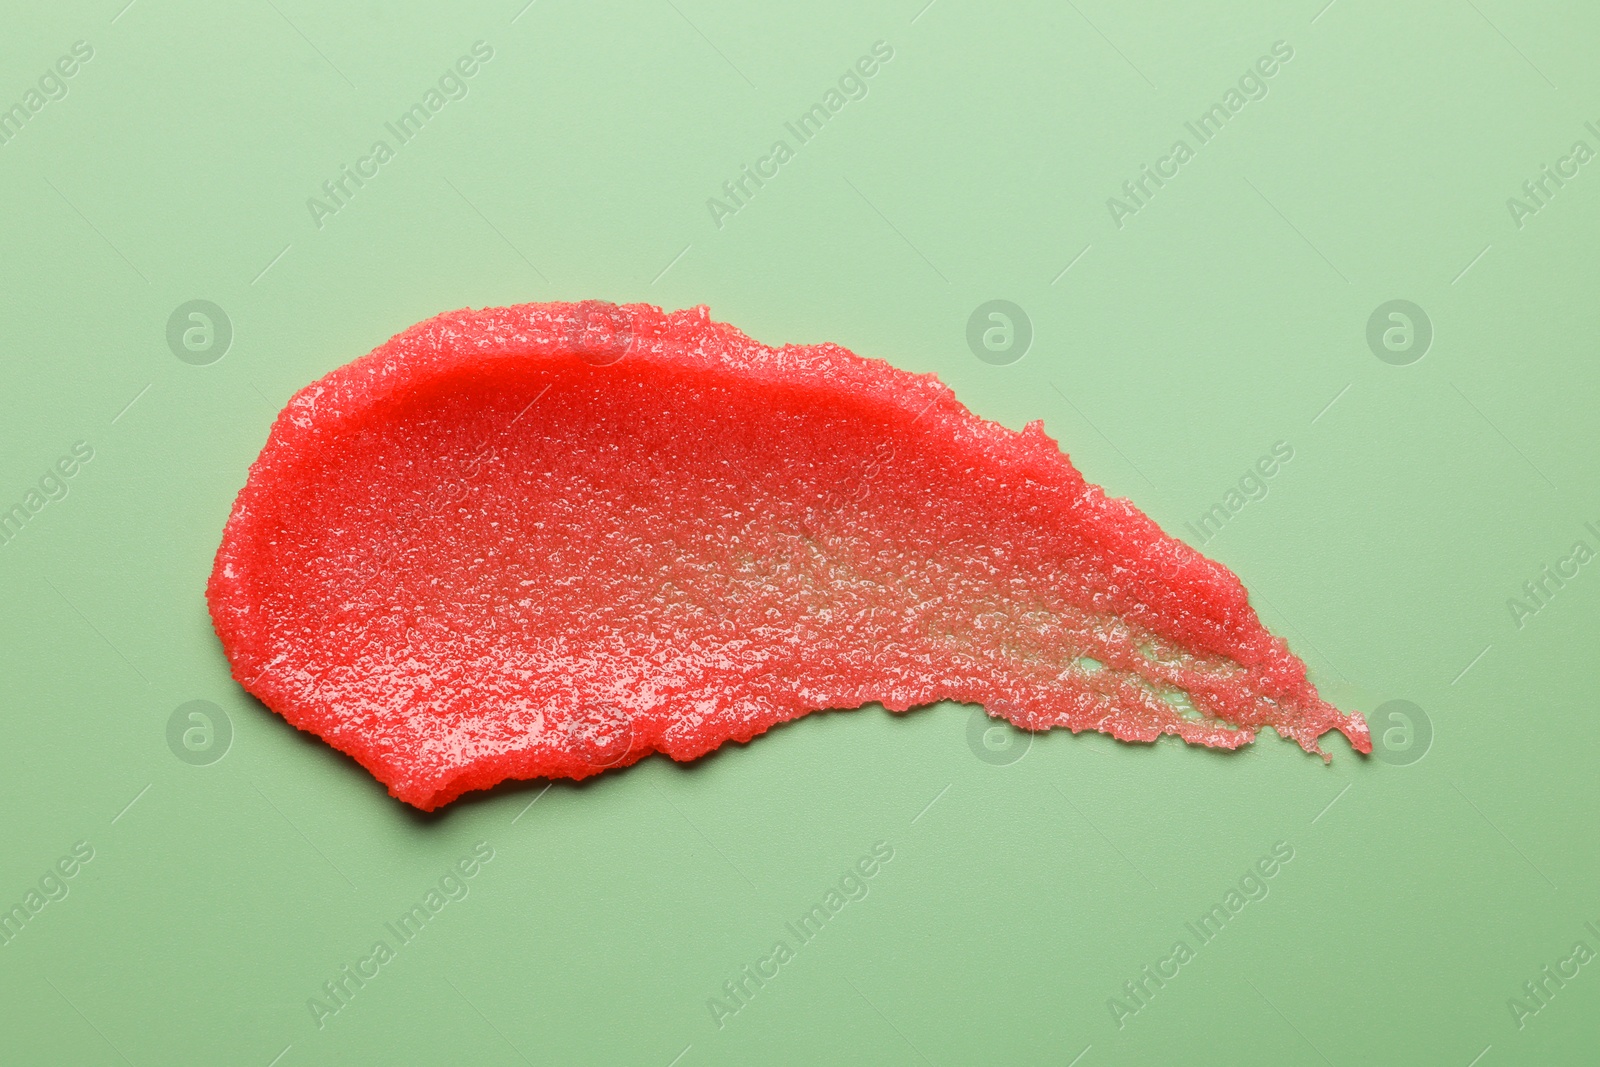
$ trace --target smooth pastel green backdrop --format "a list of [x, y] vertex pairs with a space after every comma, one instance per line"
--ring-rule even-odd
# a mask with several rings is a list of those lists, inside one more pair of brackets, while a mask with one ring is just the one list
[[[8, 6], [0, 49], [0, 106], [21, 105], [0, 153], [3, 198], [0, 508], [22, 503], [78, 441], [94, 452], [0, 551], [0, 907], [19, 903], [79, 841], [94, 855], [0, 950], [0, 1062], [24, 1064], [821, 1063], [1590, 1064], [1600, 1037], [1600, 967], [1571, 962], [1576, 941], [1600, 951], [1592, 685], [1600, 566], [1582, 565], [1519, 624], [1507, 602], [1600, 527], [1594, 424], [1598, 164], [1572, 158], [1574, 141], [1600, 151], [1595, 13], [1505, 0], [1216, 2], [1144, 12], [1104, 1], [993, 6], [958, 0], [764, 7], [698, 0], [475, 2], [442, 6], [106, 2]], [[1360, 759], [1333, 737], [1331, 767], [1270, 735], [1242, 753], [983, 731], [971, 707], [816, 715], [686, 767], [659, 758], [582, 785], [508, 787], [421, 818], [347, 760], [286, 726], [231, 682], [201, 595], [224, 519], [274, 415], [294, 390], [441, 309], [576, 297], [699, 305], [768, 343], [829, 341], [943, 378], [974, 411], [1015, 428], [1038, 418], [1086, 474], [1181, 536], [1280, 441], [1294, 456], [1203, 548], [1242, 575], [1265, 622], [1293, 642], [1326, 695], [1345, 708], [1421, 710], [1375, 722], [1383, 758]], [[330, 1018], [308, 1006], [481, 840], [495, 857]], [[996, 366], [968, 350], [968, 317], [994, 298], [1018, 304], [1034, 333], [1023, 359]], [[1367, 342], [1368, 317], [1394, 298], [1420, 306], [1434, 334], [1420, 361], [1383, 362]], [[809, 943], [787, 930], [879, 841], [894, 855]], [[404, 145], [387, 128], [478, 43], [493, 51]], [[1204, 945], [1187, 927], [1285, 844], [1294, 856]], [[787, 129], [879, 43], [893, 52], [804, 145]], [[1186, 129], [1280, 43], [1290, 51], [1206, 145]], [[233, 737], [219, 760], [202, 732], [169, 746], [168, 720], [194, 699], [220, 708]], [[707, 204], [782, 139], [790, 157], [729, 214]], [[233, 335], [225, 353], [186, 312], [170, 345], [168, 317], [196, 298], [220, 306]], [[1121, 191], [1182, 138], [1193, 156], [1134, 201]], [[307, 206], [347, 166], [370, 174], [324, 211]], [[740, 974], [784, 940], [793, 954], [760, 988]], [[1193, 956], [1159, 988], [1146, 977], [1183, 939]], [[93, 54], [58, 84], [49, 74], [80, 40]]]

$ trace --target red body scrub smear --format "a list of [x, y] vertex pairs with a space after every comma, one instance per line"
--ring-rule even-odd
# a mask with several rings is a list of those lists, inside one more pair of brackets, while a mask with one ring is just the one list
[[1268, 725], [1312, 753], [1330, 729], [1369, 753], [1367, 723], [1320, 700], [1301, 660], [1260, 624], [1239, 579], [1083, 478], [1036, 421], [1019, 433], [973, 415], [932, 375], [914, 375], [830, 344], [768, 348], [698, 308], [667, 314], [652, 306], [587, 302], [451, 312], [423, 322], [297, 393], [277, 419], [228, 520], [206, 596], [235, 678], [273, 710], [355, 758], [402, 800], [426, 811], [506, 779], [584, 777], [660, 752], [684, 761], [812, 711], [878, 702], [895, 712], [941, 700], [977, 703], [1024, 729], [1098, 730], [1132, 742], [1172, 733], [1192, 743], [1235, 749]]

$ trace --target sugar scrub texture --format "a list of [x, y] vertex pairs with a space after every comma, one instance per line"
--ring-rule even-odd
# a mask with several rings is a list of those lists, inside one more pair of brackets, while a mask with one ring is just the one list
[[1371, 751], [1367, 723], [1322, 701], [1287, 644], [1264, 629], [1233, 573], [1164, 533], [1136, 507], [1087, 483], [1036, 421], [1019, 433], [973, 415], [933, 375], [914, 375], [830, 344], [766, 347], [698, 308], [679, 311], [585, 301], [451, 312], [423, 322], [297, 393], [278, 417], [228, 520], [206, 595], [235, 678], [273, 710], [355, 758], [403, 801], [426, 810], [510, 778], [582, 778], [659, 752], [684, 761], [816, 710], [879, 703], [896, 712], [942, 700], [977, 703], [1024, 729], [1099, 730], [1132, 742], [1173, 734], [1193, 743], [1236, 749], [1267, 725], [1319, 755], [1318, 737], [1336, 728], [1361, 752]]

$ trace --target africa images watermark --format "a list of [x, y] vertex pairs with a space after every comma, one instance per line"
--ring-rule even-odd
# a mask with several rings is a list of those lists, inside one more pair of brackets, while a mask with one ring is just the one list
[[785, 122], [783, 126], [796, 143], [792, 147], [787, 138], [778, 138], [753, 165], [743, 164], [735, 177], [723, 183], [720, 196], [709, 197], [705, 203], [716, 228], [720, 230], [726, 218], [741, 211], [762, 187], [780, 173], [781, 167], [795, 158], [797, 148], [811, 142], [834, 116], [840, 113], [848, 102], [866, 99], [869, 91], [869, 82], [894, 56], [894, 48], [882, 39], [872, 43], [870, 54], [861, 56], [825, 91], [820, 102], [814, 103], [794, 120]]
[[869, 891], [869, 883], [896, 854], [889, 842], [880, 840], [841, 876], [822, 898], [794, 921], [785, 923], [785, 929], [794, 942], [792, 946], [788, 937], [779, 937], [769, 952], [739, 969], [735, 977], [723, 982], [722, 995], [709, 997], [706, 1005], [718, 1030], [751, 1003], [759, 992], [778, 976], [782, 967], [796, 958], [796, 949], [811, 942], [833, 918], [837, 917], [849, 902], [865, 900]]
[[1270, 492], [1269, 479], [1273, 478], [1294, 456], [1293, 445], [1280, 439], [1242, 475], [1235, 487], [1230, 487], [1219, 503], [1215, 503], [1199, 516], [1198, 523], [1186, 522], [1186, 526], [1196, 537], [1201, 545], [1208, 544], [1249, 502], [1264, 500]]
[[357, 191], [380, 173], [382, 166], [394, 159], [398, 148], [410, 143], [448, 102], [464, 100], [469, 92], [468, 80], [474, 77], [494, 56], [494, 49], [483, 40], [473, 42], [469, 54], [462, 55], [425, 91], [420, 100], [401, 113], [396, 120], [384, 123], [387, 132], [394, 141], [393, 147], [385, 137], [375, 140], [367, 154], [357, 159], [353, 165], [342, 165], [336, 176], [322, 183], [322, 196], [310, 196], [306, 202], [312, 223], [319, 231], [324, 227], [326, 219], [348, 206]]
[[1150, 164], [1142, 164], [1137, 176], [1123, 182], [1120, 196], [1108, 197], [1106, 205], [1116, 229], [1121, 229], [1127, 217], [1137, 214], [1167, 182], [1177, 177], [1182, 166], [1194, 159], [1199, 149], [1216, 138], [1231, 119], [1242, 111], [1248, 102], [1263, 100], [1269, 93], [1269, 82], [1295, 55], [1293, 46], [1281, 39], [1272, 44], [1269, 54], [1260, 56], [1215, 103], [1193, 120], [1183, 122], [1184, 126], [1195, 142], [1192, 146], [1186, 137], [1178, 137], [1165, 154]]
[[1152, 965], [1145, 965], [1135, 977], [1123, 983], [1121, 997], [1115, 995], [1107, 999], [1107, 1007], [1119, 1030], [1133, 1017], [1149, 1007], [1156, 993], [1179, 974], [1181, 968], [1194, 960], [1198, 954], [1198, 948], [1211, 943], [1231, 921], [1239, 915], [1248, 903], [1265, 900], [1270, 891], [1269, 882], [1296, 856], [1293, 844], [1280, 840], [1229, 888], [1223, 899], [1193, 921], [1183, 924], [1196, 943], [1193, 947], [1184, 938], [1176, 941], [1167, 955], [1160, 958]]
[[438, 917], [448, 903], [463, 901], [470, 892], [469, 880], [477, 876], [483, 867], [495, 858], [496, 852], [487, 841], [478, 841], [471, 852], [447, 870], [418, 902], [384, 927], [393, 944], [386, 938], [378, 938], [365, 956], [357, 958], [353, 964], [344, 964], [322, 986], [319, 994], [308, 998], [306, 1004], [318, 1029], [324, 1028], [327, 1020], [348, 1007], [358, 992], [382, 973], [382, 969], [397, 958], [398, 950], [416, 939], [427, 925]]
[[69, 92], [68, 80], [75, 76], [94, 56], [94, 49], [87, 41], [79, 40], [71, 45], [69, 53], [61, 55], [36, 81], [36, 87], [31, 87], [22, 94], [20, 101], [7, 108], [0, 109], [0, 146], [9, 144], [30, 120], [51, 102], [64, 99]]
[[[1581, 138], [1574, 141], [1566, 154], [1558, 158], [1553, 166], [1542, 163], [1539, 174], [1523, 183], [1520, 190], [1521, 196], [1508, 197], [1506, 205], [1514, 227], [1520, 231], [1528, 219], [1546, 207], [1566, 184], [1581, 174], [1581, 167], [1596, 158], [1596, 150]], [[1600, 142], [1600, 127], [1593, 121], [1585, 121], [1585, 129]]]
[[[1574, 541], [1567, 554], [1540, 568], [1535, 577], [1522, 583], [1521, 595], [1508, 598], [1507, 605], [1513, 627], [1520, 631], [1526, 626], [1528, 620], [1543, 610], [1566, 585], [1578, 577], [1582, 567], [1596, 558], [1596, 551], [1585, 538], [1580, 537]], [[1600, 530], [1594, 522], [1586, 522], [1585, 529], [1600, 546]]]
[[[1552, 964], [1544, 965], [1533, 979], [1523, 983], [1521, 995], [1508, 998], [1507, 1007], [1518, 1030], [1524, 1029], [1530, 1019], [1542, 1012], [1568, 983], [1579, 976], [1581, 968], [1596, 958], [1596, 951], [1584, 940], [1576, 940], [1569, 953]], [[1590, 934], [1600, 940], [1600, 928], [1592, 921], [1585, 921], [1584, 927]]]
[[0, 511], [0, 545], [9, 545], [21, 532], [48, 504], [65, 499], [71, 489], [69, 481], [96, 455], [93, 446], [81, 439], [72, 445], [69, 453], [62, 456], [39, 477], [35, 487], [30, 487], [18, 502]]
[[95, 850], [88, 841], [77, 841], [68, 853], [59, 858], [24, 895], [21, 901], [0, 914], [0, 946], [7, 946], [18, 937], [29, 923], [34, 922], [47, 905], [66, 899], [70, 889], [69, 881], [95, 857]]

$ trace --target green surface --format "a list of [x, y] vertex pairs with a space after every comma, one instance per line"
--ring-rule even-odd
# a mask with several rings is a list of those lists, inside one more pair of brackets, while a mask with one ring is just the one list
[[[1600, 566], [1584, 564], [1519, 627], [1506, 602], [1600, 530], [1594, 257], [1600, 162], [1591, 162], [1519, 221], [1506, 201], [1582, 141], [1600, 151], [1595, 14], [1498, 0], [1404, 5], [1216, 3], [1148, 15], [1099, 0], [1001, 13], [961, 0], [767, 10], [695, 0], [616, 5], [465, 3], [444, 14], [275, 0], [236, 6], [110, 1], [68, 6], [7, 4], [0, 105], [18, 101], [81, 39], [94, 53], [0, 150], [3, 196], [0, 507], [22, 502], [77, 441], [93, 450], [0, 552], [3, 610], [0, 903], [19, 903], [78, 841], [94, 854], [0, 951], [0, 1061], [10, 1064], [843, 1063], [1589, 1064], [1600, 1035], [1600, 865], [1593, 844], [1597, 786], [1588, 741]], [[1294, 456], [1203, 548], [1242, 575], [1264, 620], [1303, 654], [1324, 694], [1347, 709], [1411, 700], [1421, 716], [1378, 723], [1386, 759], [1362, 759], [1333, 737], [1331, 767], [1270, 735], [1239, 755], [1086, 736], [972, 733], [972, 708], [817, 715], [685, 768], [658, 758], [582, 786], [511, 787], [420, 818], [331, 749], [297, 734], [231, 683], [201, 593], [231, 500], [290, 393], [425, 316], [458, 306], [585, 298], [699, 305], [768, 343], [831, 341], [943, 378], [974, 411], [1016, 428], [1040, 418], [1083, 471], [1181, 536], [1280, 441]], [[1024, 309], [1034, 337], [1020, 362], [980, 361], [965, 341], [972, 310], [996, 298]], [[1422, 307], [1434, 334], [1421, 361], [1368, 348], [1368, 316], [1394, 298]], [[385, 130], [479, 40], [494, 53], [406, 145]], [[894, 53], [808, 144], [785, 130], [880, 40]], [[1281, 40], [1294, 54], [1206, 145], [1186, 129]], [[385, 929], [483, 841], [494, 855], [407, 945]], [[894, 855], [809, 943], [787, 930], [880, 841]], [[706, 201], [781, 138], [793, 156], [719, 227]], [[1194, 155], [1118, 227], [1106, 202], [1182, 137]], [[307, 1001], [384, 939], [394, 954], [320, 1029]], [[306, 201], [381, 140], [394, 155], [318, 227]], [[719, 1027], [707, 1002], [783, 940], [792, 956]], [[1120, 1027], [1108, 1003], [1182, 941], [1191, 957]], [[219, 360], [200, 323], [168, 345], [168, 316], [195, 298], [223, 308], [233, 337]], [[1577, 972], [1519, 1025], [1508, 1002], [1583, 941]], [[1204, 944], [1188, 927], [1242, 881], [1256, 896]], [[1294, 856], [1262, 881], [1244, 877], [1282, 841]], [[211, 737], [179, 707], [198, 699], [220, 708]]]

